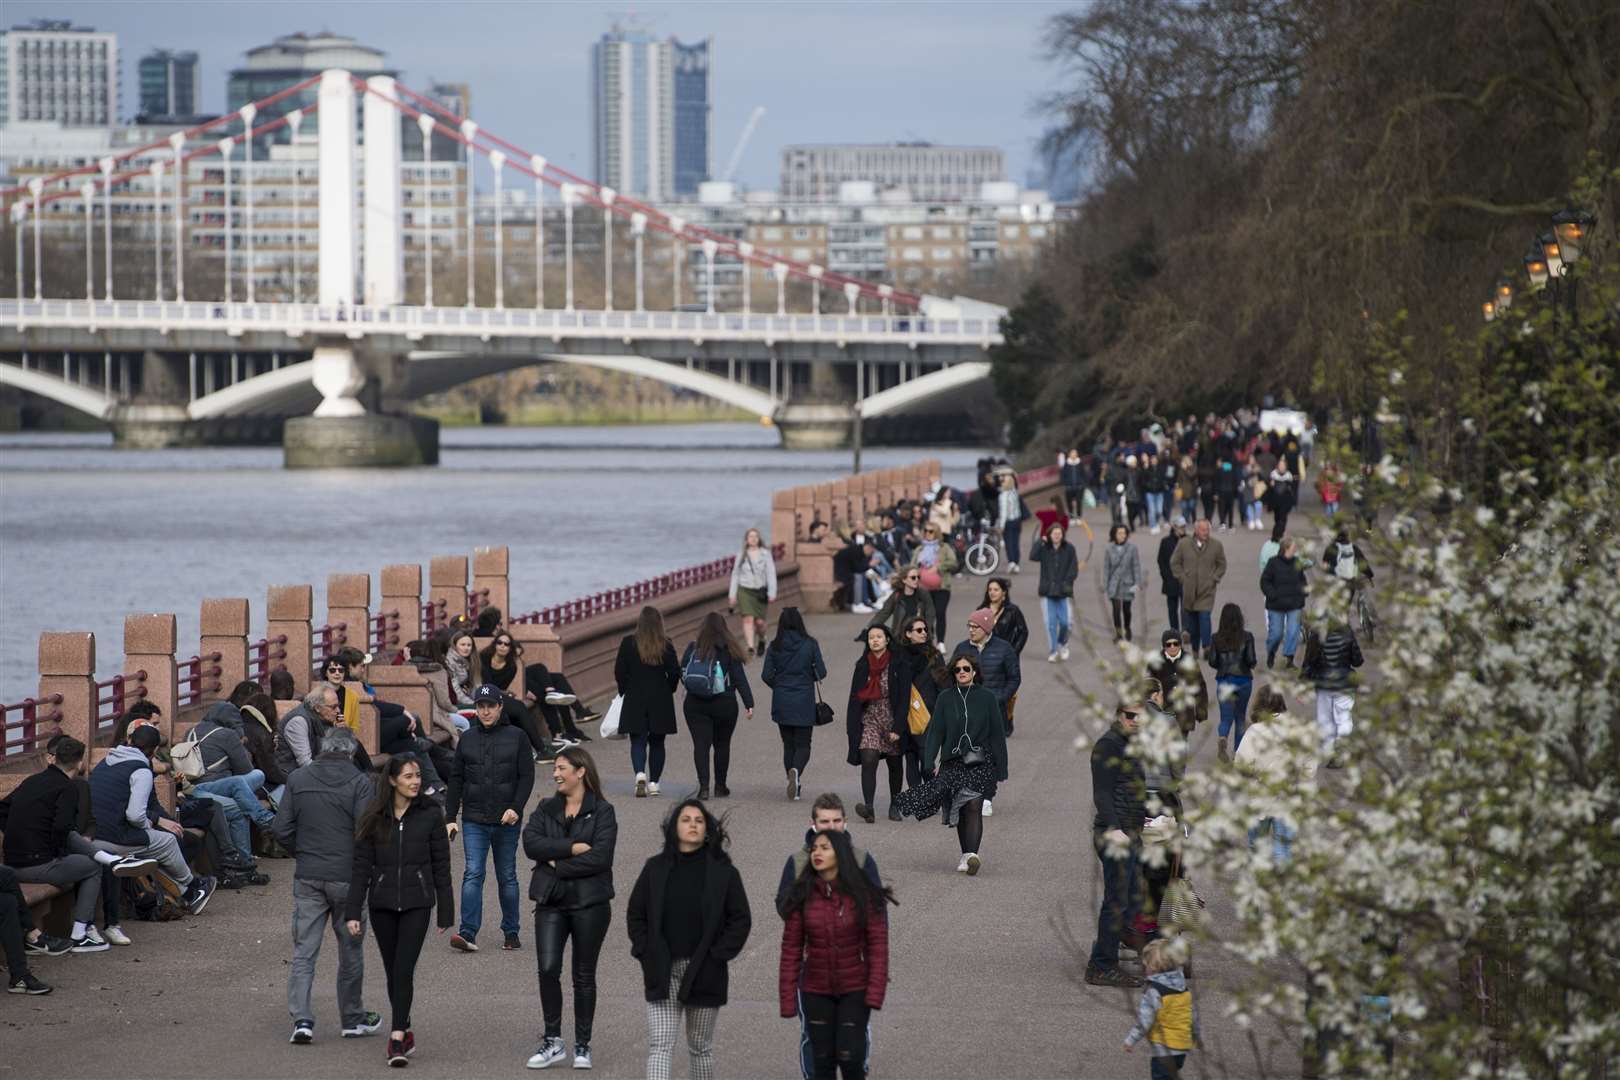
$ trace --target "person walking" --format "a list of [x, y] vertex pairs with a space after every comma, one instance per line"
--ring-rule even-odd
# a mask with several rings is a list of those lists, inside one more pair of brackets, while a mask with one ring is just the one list
[[1198, 1011], [1184, 971], [1175, 958], [1172, 942], [1156, 939], [1143, 949], [1142, 959], [1147, 981], [1138, 1004], [1135, 1023], [1125, 1038], [1124, 1049], [1129, 1054], [1144, 1037], [1148, 1040], [1150, 1051], [1150, 1080], [1175, 1080], [1183, 1075], [1188, 1052], [1201, 1045]]
[[[1207, 659], [1216, 672], [1217, 699], [1221, 717], [1218, 729], [1220, 761], [1229, 761], [1242, 741], [1257, 659], [1253, 636], [1245, 627], [1241, 607], [1233, 602], [1222, 607], [1219, 628], [1212, 640]], [[1230, 747], [1227, 741], [1229, 733], [1231, 737]]]
[[1314, 682], [1317, 726], [1320, 734], [1322, 754], [1326, 761], [1326, 767], [1336, 769], [1343, 766], [1338, 754], [1338, 742], [1351, 734], [1355, 681], [1354, 670], [1363, 664], [1364, 658], [1355, 634], [1345, 621], [1335, 618], [1330, 623], [1325, 637], [1314, 629], [1308, 634], [1301, 674]]
[[1105, 592], [1109, 596], [1116, 640], [1132, 641], [1132, 600], [1135, 594], [1145, 587], [1139, 555], [1135, 545], [1129, 542], [1129, 531], [1123, 526], [1114, 526], [1111, 532], [1111, 542], [1105, 551], [1104, 564]]
[[696, 640], [689, 644], [680, 662], [685, 693], [683, 711], [693, 742], [694, 764], [699, 785], [698, 798], [707, 799], [710, 794], [710, 758], [712, 749], [714, 794], [719, 797], [729, 797], [728, 778], [732, 739], [739, 717], [738, 696], [749, 720], [753, 718], [754, 700], [744, 665], [753, 647], [740, 645], [731, 634], [722, 615], [712, 611], [703, 618]]
[[1077, 447], [1071, 447], [1066, 454], [1059, 457], [1060, 478], [1064, 491], [1064, 496], [1067, 513], [1073, 517], [1079, 517], [1083, 514], [1085, 489], [1087, 485], [1087, 475], [1085, 463]]
[[[921, 569], [916, 567], [907, 567], [899, 571], [892, 580], [893, 587], [867, 625], [887, 625], [892, 633], [899, 637], [902, 625], [917, 617], [926, 617], [932, 629], [937, 623], [932, 594], [921, 586]], [[864, 629], [854, 640], [864, 640]]]
[[561, 969], [564, 946], [572, 939], [571, 977], [574, 994], [574, 1069], [592, 1068], [591, 1046], [596, 999], [596, 967], [611, 920], [611, 901], [615, 895], [612, 874], [618, 828], [614, 807], [605, 799], [594, 760], [583, 748], [570, 747], [560, 751], [551, 768], [556, 793], [540, 802], [523, 831], [524, 852], [535, 861], [528, 896], [536, 903], [536, 947], [544, 1029], [540, 1047], [527, 1061], [528, 1068], [543, 1069], [567, 1057], [561, 1037], [562, 1007]]
[[1182, 629], [1181, 611], [1182, 607], [1182, 589], [1179, 581], [1171, 569], [1171, 563], [1176, 547], [1186, 537], [1187, 531], [1186, 517], [1176, 514], [1170, 528], [1160, 541], [1157, 553], [1157, 561], [1161, 582], [1161, 591], [1165, 599], [1167, 610], [1167, 623], [1170, 630], [1178, 631]]
[[993, 636], [993, 618], [987, 609], [978, 609], [968, 618], [968, 640], [958, 643], [952, 652], [953, 656], [969, 651], [977, 657], [981, 685], [995, 696], [1002, 717], [1005, 734], [1010, 737], [1013, 732], [1011, 705], [1021, 685], [1021, 669], [1017, 655], [1008, 643]]
[[876, 773], [880, 759], [887, 764], [890, 799], [889, 820], [901, 820], [894, 803], [902, 791], [904, 738], [909, 732], [907, 721], [910, 699], [911, 673], [905, 658], [890, 647], [893, 643], [887, 626], [878, 625], [867, 628], [867, 647], [853, 670], [846, 714], [849, 765], [860, 767], [863, 801], [857, 804], [854, 812], [870, 824], [875, 820]]
[[1041, 599], [1050, 648], [1048, 662], [1069, 659], [1070, 605], [1079, 568], [1077, 551], [1065, 540], [1066, 532], [1061, 525], [1053, 525], [1030, 552], [1030, 559], [1039, 565], [1038, 594]]
[[817, 721], [818, 683], [827, 676], [827, 668], [817, 641], [808, 634], [799, 608], [790, 606], [782, 611], [775, 636], [767, 650], [761, 674], [762, 681], [772, 689], [771, 718], [778, 727], [783, 747], [783, 762], [789, 800], [795, 801], [801, 798], [803, 773], [810, 759], [813, 729]]
[[461, 889], [461, 922], [449, 945], [464, 953], [478, 952], [477, 936], [481, 928], [486, 860], [493, 854], [501, 914], [503, 951], [520, 950], [520, 918], [516, 860], [523, 814], [534, 785], [534, 762], [526, 734], [505, 721], [509, 698], [496, 686], [485, 683], [473, 695], [477, 721], [461, 738], [453, 759], [445, 809], [447, 835], [454, 840], [461, 815], [465, 866]]
[[[1289, 713], [1285, 696], [1273, 686], [1263, 686], [1255, 695], [1251, 727], [1235, 760], [1271, 792], [1308, 792], [1313, 790], [1319, 761], [1317, 739], [1308, 722]], [[1286, 802], [1279, 802], [1247, 831], [1251, 852], [1261, 836], [1269, 833], [1272, 844], [1272, 864], [1277, 870], [1286, 867], [1291, 860], [1292, 844], [1297, 835], [1299, 824], [1297, 817], [1290, 816]]]
[[[1178, 727], [1184, 737], [1188, 736], [1207, 718], [1208, 708], [1207, 683], [1197, 661], [1187, 655], [1184, 646], [1184, 632], [1168, 629], [1161, 634], [1161, 652], [1147, 660], [1147, 674], [1158, 683], [1163, 695], [1163, 707], [1175, 715]], [[1177, 688], [1184, 680], [1190, 686], [1196, 686], [1191, 698], [1184, 706], [1176, 704]]]
[[997, 500], [996, 524], [1002, 532], [1005, 552], [1009, 563], [1009, 572], [1016, 575], [1019, 571], [1018, 560], [1021, 549], [1020, 544], [1022, 522], [1032, 515], [1017, 488], [1016, 475], [1009, 472], [1001, 476]]
[[288, 977], [287, 1004], [293, 1028], [289, 1042], [306, 1046], [314, 1041], [315, 1025], [312, 992], [315, 970], [329, 918], [338, 949], [337, 994], [342, 1038], [373, 1035], [381, 1026], [381, 1015], [363, 1008], [364, 960], [363, 938], [341, 928], [351, 881], [357, 825], [377, 791], [372, 777], [357, 770], [352, 757], [358, 740], [348, 728], [338, 727], [326, 733], [316, 758], [290, 775], [270, 830], [279, 844], [295, 857], [292, 928], [293, 954]]
[[647, 1007], [648, 1041], [647, 1080], [668, 1080], [676, 1034], [684, 1022], [691, 1080], [714, 1080], [713, 1038], [719, 1010], [729, 997], [729, 963], [740, 955], [751, 930], [751, 914], [742, 878], [726, 851], [728, 840], [724, 827], [699, 800], [687, 798], [664, 819], [664, 849], [645, 862], [629, 897], [626, 919], [632, 956], [641, 963]]
[[998, 783], [1008, 780], [1008, 758], [999, 702], [996, 696], [979, 684], [979, 657], [969, 650], [954, 655], [950, 663], [954, 686], [939, 693], [926, 734], [922, 762], [924, 770], [933, 771], [936, 761], [941, 761], [936, 775], [903, 793], [898, 802], [902, 815], [923, 819], [939, 811], [946, 826], [956, 827], [961, 855], [956, 871], [973, 877], [982, 867], [983, 805], [996, 795]]
[[1103, 897], [1099, 911], [1096, 935], [1084, 976], [1087, 984], [1109, 987], [1133, 987], [1142, 984], [1139, 978], [1119, 968], [1119, 947], [1125, 929], [1134, 925], [1140, 908], [1140, 871], [1141, 833], [1145, 817], [1146, 784], [1143, 762], [1130, 754], [1130, 745], [1146, 709], [1140, 702], [1123, 703], [1117, 708], [1114, 724], [1092, 745], [1090, 765], [1094, 806], [1093, 842], [1102, 869]]
[[1269, 476], [1269, 493], [1271, 500], [1271, 508], [1276, 526], [1281, 529], [1286, 529], [1288, 518], [1297, 503], [1298, 495], [1298, 483], [1294, 473], [1290, 470], [1288, 459], [1285, 457], [1280, 459]]
[[1020, 658], [1029, 637], [1029, 630], [1025, 616], [1019, 606], [1010, 599], [1010, 582], [1007, 578], [993, 577], [988, 580], [979, 608], [991, 610], [994, 618], [992, 635], [1007, 642]]
[[635, 773], [635, 797], [659, 796], [659, 783], [665, 764], [665, 738], [677, 731], [673, 695], [682, 675], [673, 646], [666, 633], [662, 616], [656, 606], [644, 606], [639, 615], [635, 632], [621, 639], [613, 671], [618, 692], [622, 697], [619, 731], [629, 736], [632, 766]]
[[928, 591], [935, 614], [936, 639], [943, 640], [946, 620], [951, 594], [952, 579], [958, 564], [955, 550], [949, 541], [948, 534], [941, 531], [936, 520], [931, 517], [925, 529], [923, 541], [915, 551], [907, 568], [918, 570], [920, 586]]
[[1209, 646], [1212, 629], [1211, 624], [1217, 588], [1226, 571], [1226, 557], [1221, 542], [1211, 537], [1210, 523], [1207, 518], [1202, 518], [1195, 524], [1191, 541], [1181, 540], [1171, 556], [1171, 571], [1181, 585], [1185, 620], [1182, 627], [1188, 632], [1189, 644], [1195, 657]]
[[421, 766], [413, 754], [397, 754], [390, 758], [374, 796], [357, 825], [352, 868], [345, 908], [347, 931], [358, 940], [364, 932], [363, 917], [368, 905], [372, 927], [384, 965], [391, 1009], [391, 1029], [386, 1052], [389, 1065], [403, 1068], [416, 1048], [411, 1013], [414, 997], [414, 972], [435, 907], [440, 933], [450, 930], [455, 921], [449, 849], [443, 814], [437, 803], [423, 795]]
[[1291, 537], [1284, 537], [1278, 554], [1267, 562], [1261, 576], [1260, 585], [1265, 598], [1267, 623], [1266, 644], [1266, 667], [1272, 669], [1280, 644], [1287, 668], [1292, 667], [1300, 633], [1301, 621], [1308, 593], [1305, 569], [1299, 556], [1297, 542]]
[[764, 545], [759, 528], [750, 528], [746, 531], [741, 551], [733, 564], [728, 591], [728, 606], [740, 615], [747, 654], [738, 658], [746, 660], [764, 653], [768, 607], [777, 597], [777, 574], [771, 550]]
[[886, 904], [897, 903], [890, 888], [872, 885], [855, 853], [848, 834], [837, 829], [818, 832], [811, 844], [807, 864], [788, 893], [779, 960], [779, 1006], [784, 1020], [797, 1017], [801, 1007], [809, 1034], [815, 1080], [865, 1080], [866, 1046], [870, 1014], [883, 1007], [888, 979], [888, 934]]
[[905, 627], [902, 640], [895, 647], [904, 657], [912, 677], [905, 729], [900, 741], [905, 765], [907, 787], [914, 787], [925, 779], [921, 762], [925, 736], [939, 692], [952, 683], [950, 673], [932, 638], [932, 622], [919, 617]]

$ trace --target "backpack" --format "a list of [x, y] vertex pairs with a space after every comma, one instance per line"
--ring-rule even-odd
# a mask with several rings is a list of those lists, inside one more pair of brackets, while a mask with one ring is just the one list
[[682, 683], [690, 694], [705, 698], [713, 698], [724, 694], [728, 689], [724, 668], [718, 659], [708, 661], [699, 656], [695, 648], [688, 659], [682, 675]]
[[1353, 545], [1341, 543], [1337, 545], [1334, 567], [1335, 576], [1346, 581], [1353, 581], [1357, 573], [1355, 549]]
[[137, 920], [157, 922], [178, 920], [185, 917], [187, 911], [180, 903], [177, 896], [163, 886], [156, 875], [144, 875], [139, 877], [121, 879], [123, 892], [122, 909]]
[[[208, 736], [203, 736], [203, 740], [197, 739], [197, 730], [194, 726], [184, 739], [171, 747], [171, 765], [176, 776], [189, 780], [197, 780], [204, 776], [207, 770], [202, 755], [201, 744]], [[207, 734], [212, 735], [221, 728], [217, 728]]]

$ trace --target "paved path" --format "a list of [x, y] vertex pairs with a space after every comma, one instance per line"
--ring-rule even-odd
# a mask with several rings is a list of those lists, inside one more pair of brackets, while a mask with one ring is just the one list
[[[1049, 665], [1031, 574], [1013, 579], [1031, 624], [1008, 783], [986, 828], [983, 872], [972, 880], [956, 873], [956, 836], [936, 821], [888, 823], [881, 793], [878, 823], [854, 827], [902, 901], [893, 918], [890, 992], [874, 1023], [873, 1077], [1117, 1077], [1146, 1075], [1145, 1055], [1120, 1052], [1137, 993], [1086, 987], [1080, 980], [1095, 925], [1098, 883], [1088, 835], [1092, 810], [1085, 758], [1076, 752], [1075, 689], [1104, 692], [1083, 645], [1067, 665]], [[272, 886], [218, 895], [201, 918], [128, 927], [137, 944], [102, 954], [41, 959], [36, 970], [58, 990], [46, 998], [0, 997], [0, 1077], [350, 1077], [382, 1070], [382, 1039], [339, 1040], [329, 948], [317, 976], [318, 1042], [308, 1049], [289, 1046], [284, 987], [289, 958], [290, 862], [266, 861]], [[842, 722], [818, 734], [801, 804], [784, 800], [779, 743], [763, 686], [755, 719], [739, 725], [727, 813], [756, 921], [746, 950], [731, 972], [732, 1002], [720, 1016], [716, 1040], [719, 1077], [795, 1077], [796, 1025], [777, 1018], [776, 971], [781, 924], [771, 904], [783, 859], [801, 840], [813, 793], [833, 789], [852, 807], [858, 797], [858, 770], [845, 766]], [[525, 901], [523, 952], [452, 953], [445, 938], [431, 938], [418, 972], [416, 1023], [419, 1045], [410, 1076], [519, 1077], [540, 1029], [531, 916]], [[614, 920], [600, 966], [595, 1056], [599, 1076], [641, 1076], [646, 1028], [639, 970], [629, 955], [622, 908], [642, 861], [659, 847], [659, 818], [695, 781], [685, 730], [671, 741], [664, 799], [632, 799], [626, 742], [592, 742], [621, 821]], [[1275, 1043], [1258, 1063], [1248, 1034], [1222, 1019], [1222, 999], [1241, 976], [1239, 967], [1206, 950], [1197, 967], [1206, 1049], [1193, 1076], [1297, 1076], [1296, 1047]], [[1231, 566], [1219, 599], [1242, 602], [1251, 623], [1264, 617], [1254, 567], [1265, 532], [1220, 533]], [[855, 616], [812, 618], [832, 672], [828, 700], [841, 702], [857, 652]], [[1103, 521], [1091, 518], [1099, 543], [1081, 578], [1078, 618], [1093, 647], [1108, 648], [1108, 610], [1099, 590]], [[1155, 564], [1158, 537], [1136, 535], [1151, 582], [1137, 614], [1138, 641], [1154, 641], [1165, 623]], [[954, 644], [978, 595], [976, 582], [962, 577], [951, 610]], [[368, 943], [367, 1001], [386, 1015], [381, 963]], [[1212, 723], [1198, 732], [1195, 769], [1214, 762]], [[485, 901], [485, 941], [498, 941], [493, 875]], [[1218, 924], [1226, 908], [1210, 883], [1200, 882]], [[675, 1076], [686, 1076], [685, 1057], [677, 1048]]]

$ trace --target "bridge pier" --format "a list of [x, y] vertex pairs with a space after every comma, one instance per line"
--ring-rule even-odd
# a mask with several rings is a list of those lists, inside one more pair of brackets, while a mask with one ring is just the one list
[[251, 416], [223, 417], [201, 420], [190, 419], [183, 405], [129, 403], [115, 406], [106, 419], [113, 432], [115, 446], [125, 449], [162, 449], [166, 448], [235, 445], [273, 445], [281, 440], [284, 420], [274, 416]]
[[851, 405], [834, 403], [790, 404], [779, 409], [774, 421], [781, 434], [783, 448], [794, 450], [820, 450], [845, 448], [851, 444], [854, 415]]

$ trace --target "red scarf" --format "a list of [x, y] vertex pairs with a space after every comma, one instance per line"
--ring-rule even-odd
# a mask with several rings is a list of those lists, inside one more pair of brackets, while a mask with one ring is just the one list
[[875, 701], [881, 696], [882, 690], [881, 685], [882, 677], [890, 661], [892, 649], [885, 649], [883, 653], [877, 655], [868, 650], [866, 657], [869, 667], [868, 679], [864, 687], [857, 691], [856, 698], [863, 702]]

